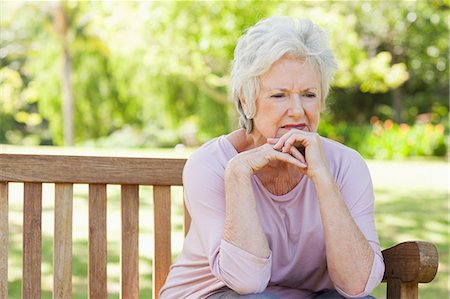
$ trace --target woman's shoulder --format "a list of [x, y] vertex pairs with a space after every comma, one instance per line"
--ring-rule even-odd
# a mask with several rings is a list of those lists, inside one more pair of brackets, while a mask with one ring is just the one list
[[203, 171], [207, 170], [220, 171], [220, 172], [224, 170], [228, 162], [236, 153], [236, 152], [233, 146], [226, 138], [226, 136], [220, 136], [211, 140], [210, 140], [201, 146], [195, 151], [191, 154], [186, 163], [184, 171], [192, 172]]
[[356, 150], [336, 141], [325, 137], [321, 137], [322, 139], [322, 143], [324, 152], [326, 155], [336, 159], [346, 159], [357, 158], [357, 159], [361, 158], [361, 155]]
[[353, 167], [362, 168], [367, 168], [366, 164], [362, 156], [356, 150], [336, 141], [323, 137], [321, 137], [323, 150], [326, 157], [331, 168], [336, 172], [341, 172], [345, 168], [355, 168]]

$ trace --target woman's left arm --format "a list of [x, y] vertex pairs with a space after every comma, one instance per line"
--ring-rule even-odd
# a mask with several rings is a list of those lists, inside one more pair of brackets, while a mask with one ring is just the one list
[[355, 222], [328, 168], [325, 168], [311, 176], [317, 193], [324, 232], [327, 263], [329, 274], [336, 286], [350, 296], [354, 296], [359, 295], [365, 291], [374, 261], [375, 255], [367, 240]]
[[[340, 292], [349, 297], [366, 295], [376, 283], [380, 274], [373, 271], [380, 272], [380, 256], [374, 252], [377, 244], [370, 244], [368, 240], [367, 235], [372, 239], [377, 239], [374, 226], [373, 203], [373, 193], [369, 173], [365, 173], [368, 179], [364, 187], [360, 184], [349, 184], [344, 191], [345, 195], [363, 197], [362, 201], [358, 198], [354, 201], [362, 205], [355, 208], [359, 217], [356, 222], [331, 172], [323, 151], [321, 138], [319, 134], [293, 130], [276, 141], [274, 148], [286, 152], [290, 152], [294, 157], [303, 158], [295, 147], [299, 144], [305, 147], [305, 159], [308, 166], [304, 171], [314, 184], [318, 198], [324, 231], [327, 265], [330, 277]], [[364, 179], [358, 176], [364, 175], [361, 165], [357, 165], [358, 169], [353, 178], [361, 183]], [[364, 191], [352, 190], [354, 186]], [[375, 283], [370, 275], [375, 275]], [[350, 174], [350, 181], [353, 176]], [[366, 231], [362, 232], [361, 227]], [[371, 282], [367, 289], [369, 281]]]

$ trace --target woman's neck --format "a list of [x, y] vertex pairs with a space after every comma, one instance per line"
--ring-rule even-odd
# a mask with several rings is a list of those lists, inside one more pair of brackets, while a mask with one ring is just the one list
[[282, 195], [286, 194], [296, 187], [302, 178], [304, 174], [295, 166], [284, 162], [279, 162], [275, 161], [266, 166], [256, 173], [256, 175], [259, 179], [265, 188], [271, 193], [275, 195]]

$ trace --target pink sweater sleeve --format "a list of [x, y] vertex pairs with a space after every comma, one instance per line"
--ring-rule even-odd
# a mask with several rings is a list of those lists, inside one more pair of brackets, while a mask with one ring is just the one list
[[362, 157], [355, 151], [348, 165], [341, 165], [337, 180], [341, 193], [345, 200], [352, 216], [369, 243], [374, 252], [374, 258], [370, 275], [364, 291], [356, 296], [350, 296], [336, 286], [336, 290], [344, 296], [350, 298], [355, 298], [369, 295], [381, 281], [384, 273], [384, 263], [381, 252], [378, 237], [375, 229], [374, 208], [374, 195], [372, 183], [369, 171]]
[[266, 288], [270, 278], [272, 257], [264, 258], [257, 257], [223, 240], [225, 210], [224, 169], [224, 162], [199, 152], [192, 155], [186, 164], [183, 175], [186, 205], [192, 218], [191, 229], [195, 229], [200, 239], [201, 247], [204, 252], [209, 258], [209, 265], [213, 274], [228, 287], [241, 294], [246, 294], [260, 292]]

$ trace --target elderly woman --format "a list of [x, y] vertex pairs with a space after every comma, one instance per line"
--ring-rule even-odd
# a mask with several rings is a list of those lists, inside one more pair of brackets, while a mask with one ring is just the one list
[[364, 161], [356, 151], [316, 134], [320, 118], [336, 65], [335, 59], [327, 44], [326, 36], [320, 28], [307, 20], [295, 20], [285, 17], [273, 17], [262, 21], [247, 30], [237, 44], [232, 70], [232, 94], [240, 115], [241, 129], [215, 139], [203, 145], [189, 159], [184, 170], [185, 201], [193, 221], [182, 251], [172, 268], [160, 295], [162, 299], [199, 298], [374, 298], [368, 295], [381, 281], [385, 269], [374, 224], [374, 197], [370, 175]]

